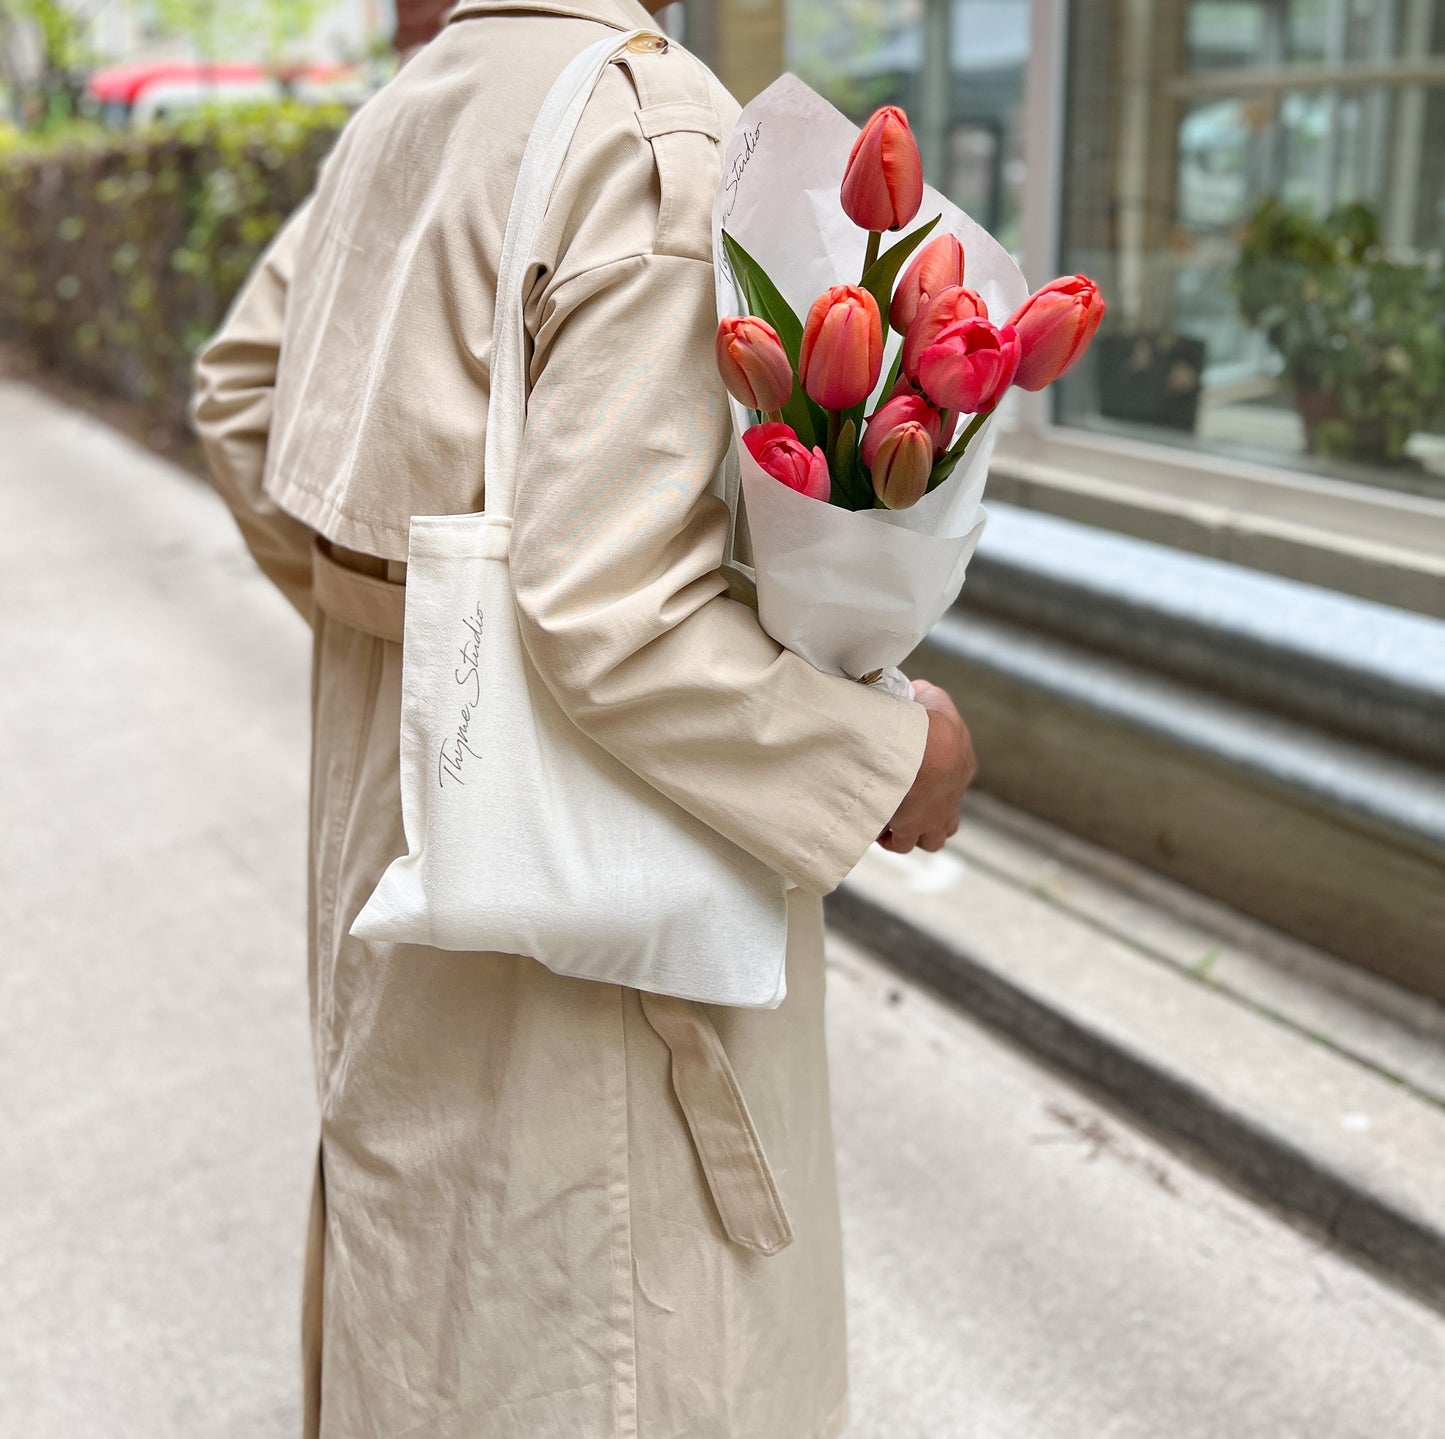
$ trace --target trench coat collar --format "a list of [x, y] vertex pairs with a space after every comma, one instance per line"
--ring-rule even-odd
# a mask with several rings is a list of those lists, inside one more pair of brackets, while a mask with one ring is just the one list
[[497, 12], [520, 11], [539, 12], [594, 20], [624, 31], [639, 28], [663, 33], [658, 20], [637, 0], [460, 0], [445, 13], [443, 23], [448, 24], [457, 19]]

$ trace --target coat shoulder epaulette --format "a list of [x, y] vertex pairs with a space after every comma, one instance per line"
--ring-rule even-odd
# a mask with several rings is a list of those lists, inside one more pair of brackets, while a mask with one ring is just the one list
[[654, 252], [707, 260], [712, 259], [711, 222], [713, 199], [721, 171], [721, 152], [732, 124], [725, 129], [717, 102], [720, 86], [702, 61], [671, 40], [664, 48], [623, 48], [615, 58], [627, 71], [638, 94], [636, 120], [641, 133], [651, 144], [657, 166], [661, 196]]

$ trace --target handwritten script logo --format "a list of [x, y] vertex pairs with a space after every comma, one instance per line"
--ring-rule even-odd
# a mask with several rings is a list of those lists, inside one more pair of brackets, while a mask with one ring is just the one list
[[444, 739], [439, 749], [437, 767], [439, 788], [444, 788], [448, 780], [464, 785], [463, 770], [468, 757], [481, 758], [468, 740], [469, 727], [480, 698], [480, 647], [483, 630], [483, 616], [480, 601], [473, 614], [464, 616], [462, 622], [468, 636], [458, 648], [459, 662], [454, 671], [454, 679], [461, 692], [460, 720], [453, 734]]
[[730, 196], [724, 218], [730, 216], [737, 200], [738, 188], [750, 159], [757, 149], [762, 124], [760, 120], [752, 130], [743, 132], [743, 150], [733, 161], [725, 183]]

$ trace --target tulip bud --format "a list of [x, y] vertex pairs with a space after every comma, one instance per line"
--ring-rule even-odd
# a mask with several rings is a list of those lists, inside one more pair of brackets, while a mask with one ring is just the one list
[[811, 452], [801, 443], [790, 426], [781, 422], [767, 422], [750, 427], [743, 436], [746, 447], [762, 469], [771, 476], [808, 497], [828, 502], [831, 494], [831, 481], [826, 458], [822, 449], [815, 446]]
[[1085, 277], [1077, 275], [1056, 279], [1035, 292], [1021, 305], [1009, 322], [1017, 331], [1023, 351], [1015, 383], [1026, 390], [1040, 391], [1066, 373], [1087, 348], [1105, 312], [1105, 304], [1095, 284]]
[[946, 327], [919, 356], [917, 381], [932, 403], [972, 415], [994, 408], [1013, 379], [1018, 367], [1021, 349], [1017, 335], [1012, 326], [997, 327], [985, 319], [971, 318]]
[[987, 308], [981, 297], [973, 290], [958, 286], [949, 286], [942, 289], [921, 306], [908, 328], [904, 338], [901, 365], [902, 372], [916, 381], [918, 355], [948, 326], [964, 319], [987, 318]]
[[934, 461], [934, 440], [925, 425], [912, 421], [905, 421], [885, 434], [877, 446], [869, 466], [874, 491], [885, 506], [891, 509], [903, 509], [917, 503], [926, 492]]
[[879, 407], [867, 420], [859, 452], [865, 466], [871, 467], [874, 455], [885, 436], [900, 425], [907, 422], [920, 424], [929, 434], [931, 442], [936, 449], [940, 436], [941, 415], [925, 399], [916, 395], [902, 395], [891, 398]]
[[749, 409], [766, 413], [780, 410], [790, 397], [793, 389], [793, 369], [781, 341], [774, 328], [756, 316], [726, 317], [719, 322], [715, 342], [717, 366], [728, 391]]
[[867, 399], [882, 370], [882, 325], [877, 303], [869, 292], [857, 286], [839, 285], [826, 290], [811, 306], [804, 324], [798, 370], [804, 390], [818, 404], [828, 410], [845, 410]]
[[922, 204], [923, 184], [921, 156], [904, 112], [896, 106], [885, 106], [877, 110], [862, 128], [850, 151], [841, 188], [842, 208], [852, 221], [867, 231], [899, 230], [913, 219]]
[[[940, 432], [935, 442], [935, 454], [940, 457], [948, 448], [956, 431], [960, 413], [956, 410], [950, 409], [942, 411], [934, 410], [939, 416], [941, 423]], [[905, 396], [915, 397], [920, 399], [933, 410], [927, 399], [908, 378], [906, 374], [899, 372], [888, 399], [894, 399]]]
[[934, 237], [925, 244], [904, 270], [897, 284], [889, 309], [889, 325], [899, 335], [905, 334], [921, 308], [934, 296], [946, 288], [962, 286], [965, 266], [964, 252], [960, 241], [950, 233]]

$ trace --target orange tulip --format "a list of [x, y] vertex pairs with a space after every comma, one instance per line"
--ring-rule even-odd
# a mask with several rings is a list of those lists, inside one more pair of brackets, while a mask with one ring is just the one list
[[913, 394], [895, 395], [884, 403], [867, 419], [862, 439], [859, 446], [859, 454], [865, 466], [871, 468], [874, 457], [883, 439], [896, 428], [905, 423], [919, 423], [929, 434], [932, 445], [937, 449], [940, 437], [941, 416], [923, 397]]
[[894, 105], [879, 108], [864, 125], [850, 151], [841, 188], [842, 207], [852, 221], [867, 231], [899, 230], [913, 219], [922, 204], [923, 182], [921, 158], [905, 113]]
[[717, 367], [729, 392], [747, 408], [762, 412], [779, 411], [789, 398], [793, 388], [793, 370], [780, 338], [771, 326], [758, 317], [746, 316], [724, 318], [719, 322], [715, 343]]
[[926, 492], [934, 461], [934, 440], [924, 424], [907, 421], [890, 430], [877, 446], [869, 466], [874, 491], [885, 506], [891, 509], [902, 509], [917, 503]]
[[934, 296], [946, 288], [963, 286], [965, 259], [961, 242], [950, 233], [934, 237], [924, 245], [904, 270], [897, 284], [889, 309], [889, 323], [892, 329], [901, 335], [905, 334], [921, 308]]
[[986, 304], [975, 291], [959, 286], [945, 286], [921, 306], [905, 333], [900, 370], [912, 380], [916, 380], [918, 357], [943, 329], [963, 319], [987, 318]]
[[1095, 284], [1084, 276], [1075, 275], [1056, 279], [1035, 292], [1021, 305], [1009, 322], [1017, 330], [1023, 351], [1015, 383], [1027, 390], [1040, 391], [1067, 372], [1087, 348], [1105, 312], [1105, 304]]
[[867, 399], [878, 379], [882, 363], [882, 325], [877, 303], [869, 292], [855, 285], [833, 286], [814, 301], [805, 320], [799, 359], [799, 372], [803, 388], [813, 400], [827, 410], [844, 410]]
[[831, 481], [826, 458], [821, 447], [814, 447], [811, 452], [803, 446], [790, 426], [781, 422], [767, 422], [750, 427], [743, 436], [746, 447], [762, 469], [771, 476], [808, 497], [828, 502], [831, 492]]
[[966, 319], [945, 328], [918, 358], [918, 382], [930, 400], [939, 406], [970, 414], [992, 410], [1014, 379], [1022, 348], [1012, 326], [997, 327], [983, 318]]

